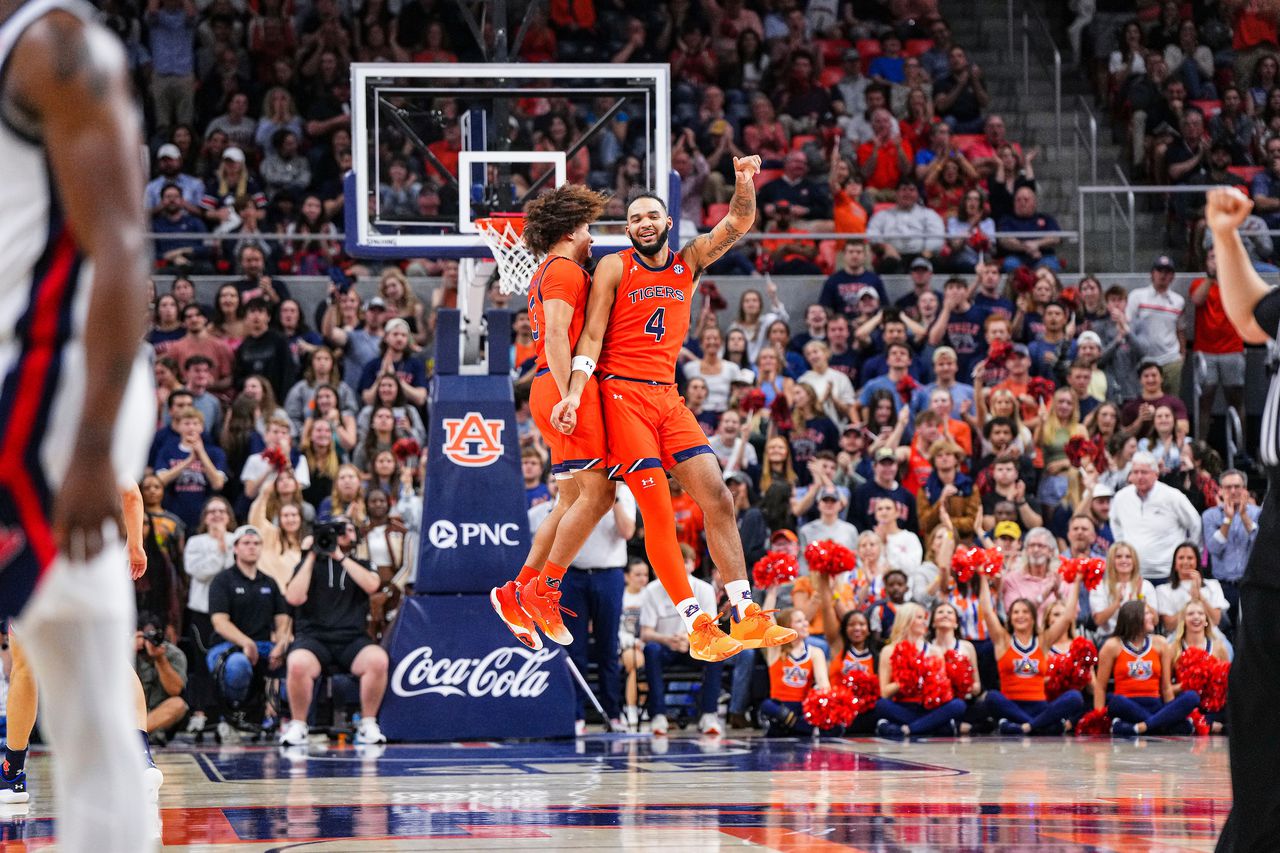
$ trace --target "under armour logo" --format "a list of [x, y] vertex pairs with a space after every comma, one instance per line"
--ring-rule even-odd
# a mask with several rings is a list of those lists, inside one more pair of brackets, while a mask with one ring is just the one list
[[692, 604], [685, 608], [684, 613], [684, 617], [692, 617], [700, 610], [699, 605], [695, 603], [696, 604]]
[[656, 482], [655, 478], [644, 478], [640, 481], [643, 488], [648, 488], [654, 486]]
[[623, 399], [623, 395], [614, 393], [616, 394], [612, 394], [612, 398], [616, 400], [620, 400]]

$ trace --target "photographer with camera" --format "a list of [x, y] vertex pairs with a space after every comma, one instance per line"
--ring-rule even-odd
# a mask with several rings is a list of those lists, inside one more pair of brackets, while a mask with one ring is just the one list
[[168, 740], [169, 730], [176, 726], [187, 714], [188, 706], [182, 695], [187, 683], [187, 657], [179, 648], [165, 639], [165, 621], [156, 614], [141, 612], [138, 618], [138, 629], [135, 634], [135, 655], [134, 668], [141, 683], [146, 707], [146, 733], [164, 742]]
[[216, 634], [206, 657], [206, 663], [219, 693], [230, 709], [238, 715], [260, 710], [246, 708], [247, 699], [257, 696], [267, 674], [281, 669], [290, 640], [290, 620], [285, 599], [274, 579], [258, 568], [263, 542], [259, 529], [245, 524], [234, 532], [234, 565], [217, 575], [210, 584], [209, 599], [210, 618]]
[[366, 629], [370, 611], [369, 597], [382, 586], [378, 573], [351, 556], [357, 540], [356, 528], [348, 518], [338, 516], [316, 526], [313, 537], [303, 543], [304, 556], [285, 589], [286, 602], [295, 609], [295, 639], [287, 655], [287, 688], [292, 718], [281, 733], [280, 744], [287, 746], [305, 746], [309, 736], [307, 720], [316, 679], [335, 664], [359, 679], [362, 718], [354, 741], [358, 744], [386, 743], [375, 718], [387, 686], [389, 655], [369, 637]]

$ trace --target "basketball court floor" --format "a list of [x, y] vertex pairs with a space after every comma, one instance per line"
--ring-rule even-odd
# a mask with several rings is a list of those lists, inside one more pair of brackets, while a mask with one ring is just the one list
[[[275, 747], [174, 748], [158, 751], [157, 760], [167, 778], [159, 800], [165, 850], [207, 853], [468, 850], [610, 850], [711, 851], [725, 849], [797, 851], [1210, 851], [1230, 805], [1226, 738], [1130, 740], [981, 738], [894, 742], [871, 738], [804, 740], [693, 736], [599, 735], [573, 741], [452, 743], [372, 748], [345, 746], [283, 752]], [[49, 790], [50, 758], [37, 753], [28, 763], [33, 793], [29, 806], [0, 807], [0, 852], [56, 850], [51, 819], [58, 809]]]

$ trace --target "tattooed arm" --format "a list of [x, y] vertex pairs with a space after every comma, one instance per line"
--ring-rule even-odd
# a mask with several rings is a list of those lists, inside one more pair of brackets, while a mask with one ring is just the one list
[[56, 9], [32, 24], [15, 45], [0, 105], [8, 118], [44, 144], [71, 234], [94, 267], [84, 332], [84, 413], [72, 452], [78, 467], [54, 500], [54, 530], [60, 550], [77, 557], [92, 557], [101, 548], [103, 522], [114, 517], [121, 503], [110, 455], [117, 414], [144, 329], [142, 323], [147, 272], [144, 235], [141, 123], [130, 92], [124, 56], [117, 41], [103, 28]]
[[693, 270], [696, 279], [713, 263], [727, 252], [740, 238], [754, 227], [756, 219], [756, 193], [753, 177], [760, 170], [761, 158], [757, 155], [746, 157], [734, 157], [736, 185], [728, 213], [708, 234], [700, 235], [685, 245], [680, 254]]

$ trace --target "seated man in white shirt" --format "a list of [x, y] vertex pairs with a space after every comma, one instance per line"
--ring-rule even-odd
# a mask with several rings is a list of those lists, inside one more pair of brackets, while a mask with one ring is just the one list
[[758, 465], [758, 457], [754, 446], [748, 441], [742, 431], [742, 416], [737, 410], [728, 410], [721, 414], [716, 432], [708, 443], [724, 471], [742, 471], [753, 468]]
[[[715, 735], [723, 733], [723, 725], [717, 714], [724, 662], [707, 663], [694, 660], [689, 654], [688, 635], [680, 615], [659, 581], [652, 581], [643, 591], [640, 619], [640, 639], [644, 644], [645, 672], [648, 685], [648, 703], [652, 735], [666, 736], [669, 725], [666, 715], [664, 669], [674, 664], [703, 670], [702, 684], [698, 700], [701, 711], [699, 732]], [[705, 613], [716, 613], [716, 595], [711, 584], [692, 576], [696, 562], [696, 556], [692, 548], [682, 543], [680, 547], [694, 596]]]

